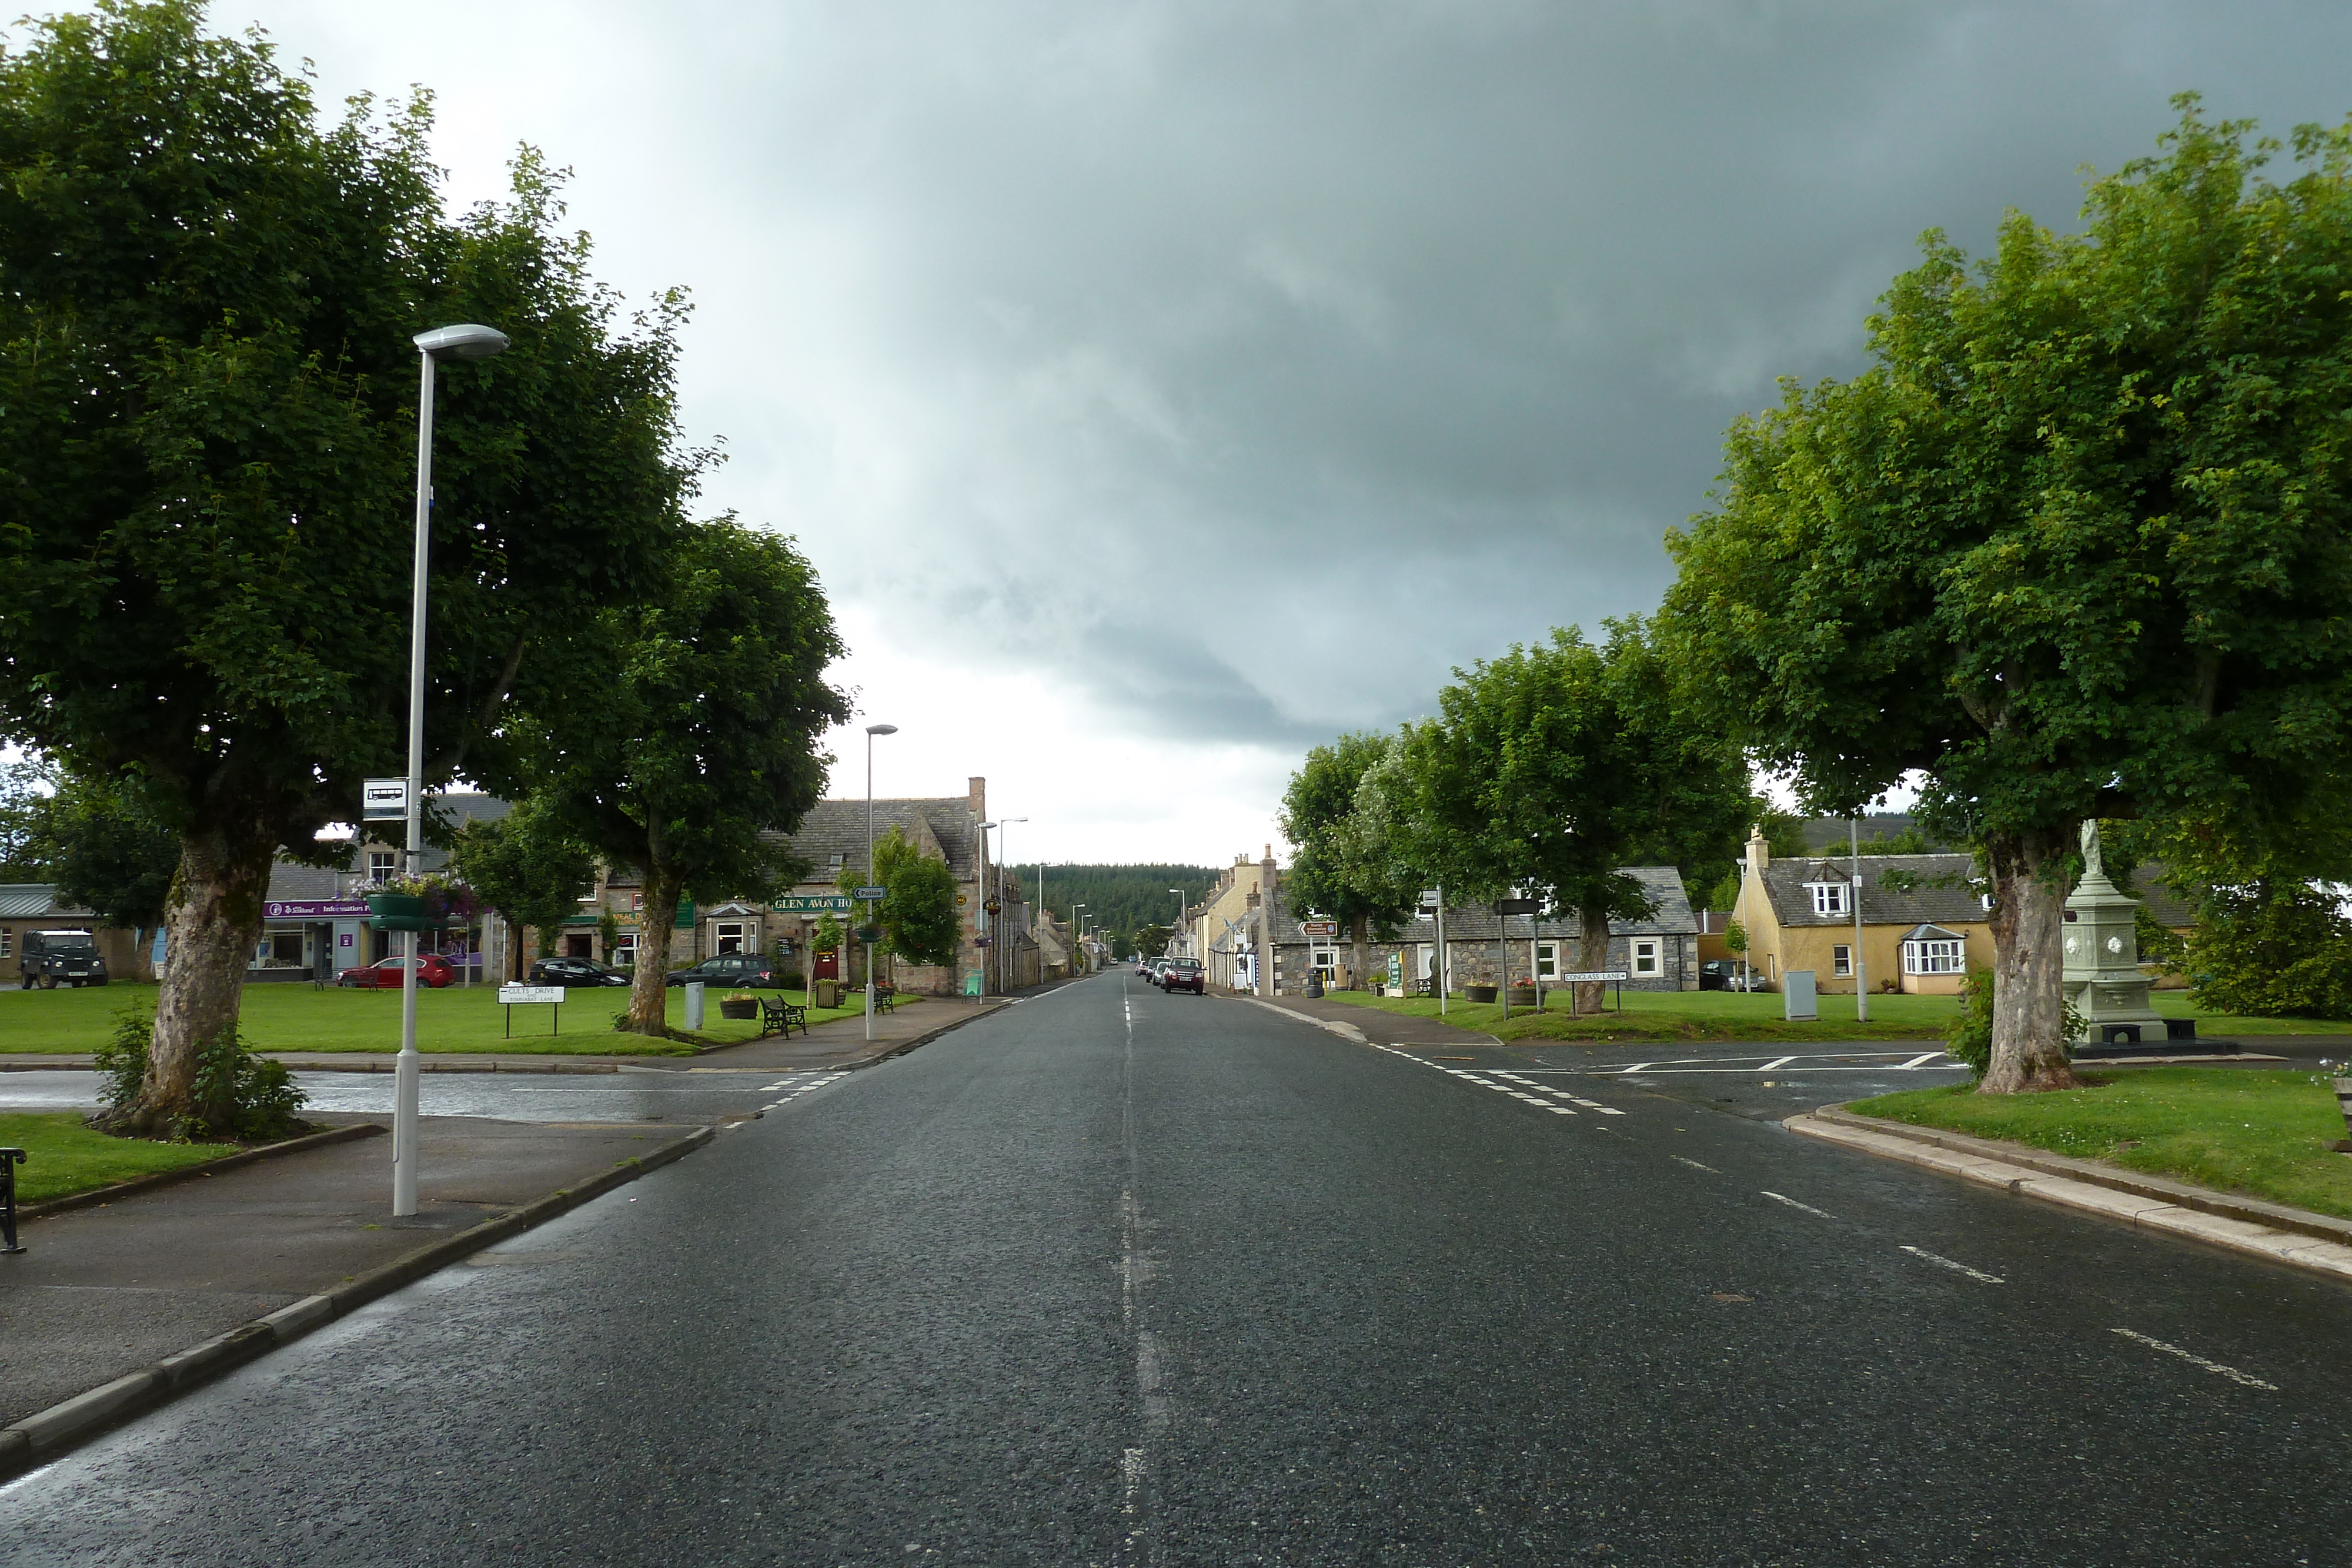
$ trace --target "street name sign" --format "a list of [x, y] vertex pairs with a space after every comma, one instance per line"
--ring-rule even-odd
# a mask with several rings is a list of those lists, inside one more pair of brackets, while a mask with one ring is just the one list
[[366, 821], [405, 820], [408, 809], [407, 779], [367, 779], [362, 784], [362, 819]]
[[856, 887], [855, 891], [855, 897], [861, 900], [881, 900], [888, 894], [887, 887], [877, 885]]
[[564, 988], [509, 984], [500, 986], [498, 995], [499, 1003], [505, 1005], [561, 1004], [565, 998]]
[[789, 894], [772, 901], [770, 907], [775, 913], [797, 915], [845, 914], [850, 910], [853, 901], [847, 895], [833, 894], [814, 895]]
[[1603, 971], [1578, 972], [1562, 974], [1552, 977], [1556, 983], [1622, 982], [1631, 978], [1630, 971]]

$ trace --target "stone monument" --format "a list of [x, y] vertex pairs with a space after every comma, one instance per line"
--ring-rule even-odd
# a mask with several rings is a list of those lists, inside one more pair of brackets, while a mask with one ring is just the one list
[[2149, 1001], [2150, 982], [2137, 967], [2136, 915], [2139, 901], [2117, 888], [2105, 874], [2096, 820], [2083, 822], [2081, 839], [2084, 865], [2084, 877], [2064, 905], [2063, 991], [2066, 1001], [2086, 1023], [2074, 1043], [2104, 1044], [2113, 1026], [2136, 1026], [2142, 1042], [2164, 1040], [2167, 1024]]

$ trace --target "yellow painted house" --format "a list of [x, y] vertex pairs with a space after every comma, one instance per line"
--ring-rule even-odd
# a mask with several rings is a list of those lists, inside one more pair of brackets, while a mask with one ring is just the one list
[[[1761, 834], [1750, 834], [1735, 917], [1748, 934], [1748, 963], [1773, 986], [1790, 970], [1812, 970], [1822, 994], [1853, 994], [1858, 968], [1873, 993], [1957, 994], [1967, 972], [1992, 967], [1993, 948], [1986, 901], [1974, 886], [1974, 857], [1965, 853], [1875, 856], [1811, 855], [1775, 862]], [[1854, 902], [1858, 892], [1861, 910], [1860, 952], [1856, 953]], [[1858, 890], [1852, 873], [1858, 862], [1862, 875]]]

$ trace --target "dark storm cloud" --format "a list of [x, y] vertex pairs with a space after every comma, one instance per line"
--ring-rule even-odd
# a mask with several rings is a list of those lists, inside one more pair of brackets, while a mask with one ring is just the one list
[[[2105, 169], [2151, 150], [2180, 88], [2276, 131], [2352, 109], [2352, 7], [2186, 5], [1121, 5], [860, 6], [709, 18], [718, 84], [677, 110], [728, 142], [727, 178], [770, 222], [744, 272], [763, 279], [805, 352], [744, 377], [719, 424], [751, 432], [730, 483], [757, 486], [826, 550], [837, 589], [890, 600], [910, 646], [1055, 667], [1141, 731], [1286, 746], [1427, 709], [1450, 667], [1565, 624], [1650, 609], [1669, 575], [1660, 536], [1704, 504], [1727, 422], [1772, 400], [1774, 377], [1852, 373], [1870, 304], [1932, 225], [1980, 249], [2005, 205], [2070, 225], [2085, 162]], [[698, 352], [724, 352], [708, 303]]]

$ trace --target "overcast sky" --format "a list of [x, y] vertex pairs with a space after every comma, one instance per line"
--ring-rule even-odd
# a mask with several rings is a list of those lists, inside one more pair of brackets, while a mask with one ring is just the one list
[[[454, 200], [496, 194], [518, 141], [575, 170], [570, 213], [597, 241], [600, 275], [633, 296], [685, 284], [698, 302], [682, 369], [689, 431], [728, 444], [709, 502], [801, 538], [833, 595], [864, 716], [901, 727], [875, 754], [880, 794], [956, 794], [983, 773], [1016, 858], [1221, 861], [1266, 841], [1282, 782], [1307, 744], [1429, 711], [1451, 668], [1563, 625], [1653, 609], [1669, 576], [1661, 535], [1706, 504], [1727, 423], [1773, 400], [1773, 378], [1853, 373], [1869, 307], [1932, 225], [1980, 250], [2005, 205], [2071, 225], [2085, 162], [2105, 169], [2151, 150], [2180, 89], [2274, 131], [2352, 111], [2352, 7], [2344, 5], [1744, 3], [1563, 4], [1069, 3], [532, 4], [523, 0], [227, 0], [215, 25], [260, 23], [334, 95], [430, 85]], [[838, 737], [835, 793], [864, 791], [863, 736]]]

